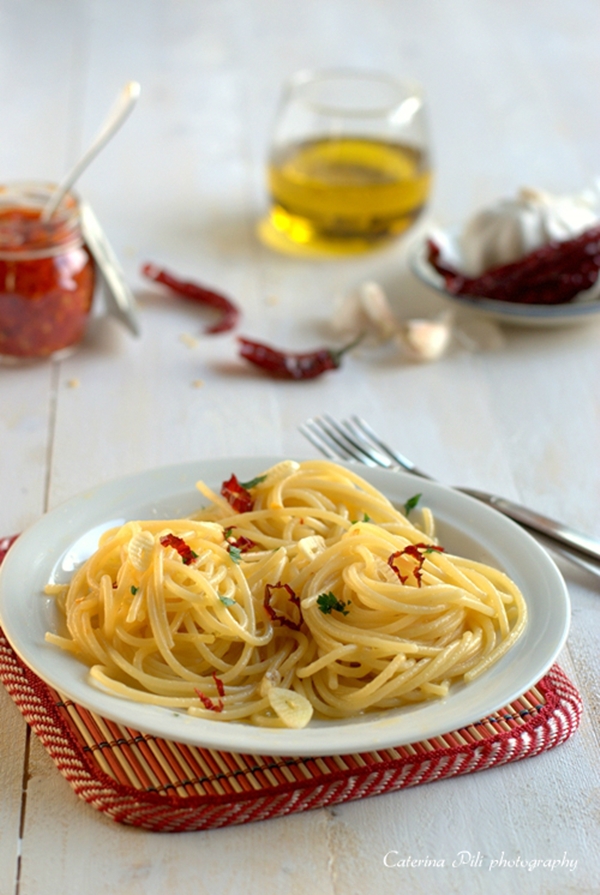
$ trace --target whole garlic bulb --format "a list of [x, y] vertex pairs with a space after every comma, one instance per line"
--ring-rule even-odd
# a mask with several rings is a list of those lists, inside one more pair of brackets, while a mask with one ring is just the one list
[[522, 189], [515, 199], [502, 200], [492, 207], [476, 214], [466, 225], [459, 240], [462, 257], [461, 270], [469, 276], [475, 277], [494, 267], [516, 261], [551, 241], [563, 241], [573, 238], [598, 223], [597, 196], [591, 191], [573, 196], [555, 196], [536, 189]]

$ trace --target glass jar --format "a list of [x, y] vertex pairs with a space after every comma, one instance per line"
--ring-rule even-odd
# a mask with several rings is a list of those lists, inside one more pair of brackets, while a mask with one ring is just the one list
[[82, 339], [91, 308], [95, 282], [95, 269], [92, 257], [84, 243], [80, 220], [79, 202], [74, 194], [68, 193], [48, 222], [42, 220], [42, 211], [56, 187], [49, 184], [21, 183], [0, 187], [0, 362], [8, 363], [29, 359], [57, 357], [69, 352]]

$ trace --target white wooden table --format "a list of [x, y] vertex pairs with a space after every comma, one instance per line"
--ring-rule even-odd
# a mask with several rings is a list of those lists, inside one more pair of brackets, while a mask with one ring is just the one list
[[[414, 281], [405, 267], [405, 244], [355, 259], [311, 262], [274, 254], [258, 242], [253, 229], [264, 208], [264, 163], [270, 123], [282, 80], [297, 68], [341, 65], [375, 67], [422, 80], [429, 98], [436, 160], [436, 181], [430, 216], [442, 222], [458, 221], [480, 206], [525, 184], [563, 192], [578, 191], [600, 173], [600, 6], [593, 0], [327, 0], [218, 0], [93, 0], [78, 4], [64, 0], [5, 0], [0, 6], [0, 179], [58, 179], [92, 137], [119, 87], [133, 77], [142, 83], [142, 99], [130, 122], [82, 179], [80, 190], [95, 208], [139, 295], [143, 336], [136, 341], [110, 319], [95, 319], [83, 349], [62, 363], [0, 370], [0, 535], [17, 532], [72, 495], [98, 482], [167, 463], [242, 454], [315, 455], [296, 429], [306, 417], [327, 411], [339, 416], [358, 413], [440, 480], [493, 490], [596, 534], [600, 533], [600, 329], [594, 325], [551, 331], [504, 330], [502, 344], [493, 351], [456, 350], [437, 364], [376, 363], [357, 352], [340, 370], [308, 383], [273, 382], [238, 364], [234, 336], [203, 337], [198, 310], [161, 299], [139, 279], [140, 263], [151, 259], [234, 295], [244, 309], [243, 333], [297, 349], [323, 343], [333, 300], [366, 278], [383, 282], [399, 315], [437, 312], [441, 301]], [[302, 815], [206, 833], [154, 834], [116, 825], [76, 798], [0, 687], [0, 891], [1, 895], [210, 893], [354, 895], [358, 893], [590, 893], [599, 891], [600, 580], [562, 564], [574, 607], [571, 634], [559, 661], [582, 692], [586, 710], [580, 730], [566, 745], [539, 757], [482, 773]], [[574, 869], [489, 869], [490, 859], [569, 859]], [[392, 849], [402, 857], [445, 859], [445, 868], [385, 868], [383, 858]], [[485, 856], [479, 867], [452, 867], [460, 850]]]

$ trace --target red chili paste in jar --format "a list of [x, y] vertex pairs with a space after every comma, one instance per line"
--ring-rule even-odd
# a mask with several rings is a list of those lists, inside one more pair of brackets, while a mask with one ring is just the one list
[[7, 187], [0, 190], [0, 355], [7, 359], [48, 357], [74, 345], [82, 339], [91, 308], [95, 281], [94, 263], [84, 243], [80, 227], [78, 203], [74, 196], [68, 195], [48, 222], [41, 221], [42, 210], [52, 191], [50, 187], [34, 186]]

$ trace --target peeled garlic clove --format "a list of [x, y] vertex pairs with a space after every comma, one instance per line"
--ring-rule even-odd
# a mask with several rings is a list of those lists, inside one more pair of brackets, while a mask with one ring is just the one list
[[446, 315], [436, 320], [416, 319], [405, 321], [400, 336], [401, 345], [411, 359], [417, 361], [432, 361], [441, 357], [449, 346], [452, 333], [451, 319]]
[[296, 729], [300, 729], [307, 726], [313, 714], [313, 706], [304, 696], [292, 690], [276, 687], [271, 687], [266, 694], [271, 706], [286, 727]]
[[127, 548], [128, 558], [133, 567], [143, 573], [149, 566], [154, 546], [154, 537], [150, 532], [144, 531], [138, 531], [131, 539]]

